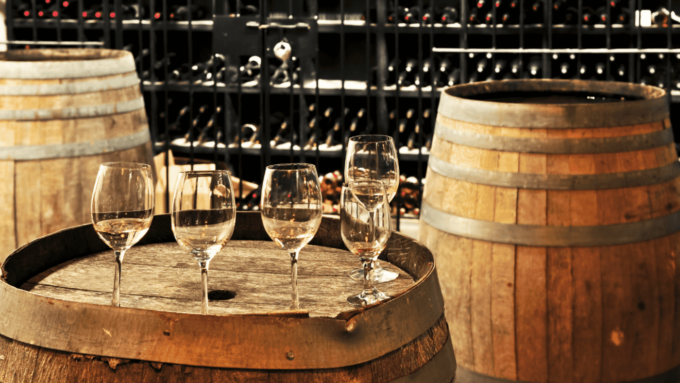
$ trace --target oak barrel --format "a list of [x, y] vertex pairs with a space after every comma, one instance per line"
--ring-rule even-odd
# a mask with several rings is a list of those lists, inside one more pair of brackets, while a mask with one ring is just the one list
[[131, 161], [152, 164], [151, 145], [143, 100], [133, 58], [130, 52], [101, 49], [37, 49], [33, 50], [17, 50], [0, 53], [0, 180], [0, 261], [20, 245], [51, 232], [90, 221], [90, 201], [93, 186], [100, 163], [111, 161]]
[[290, 271], [286, 253], [271, 241], [264, 230], [259, 212], [239, 212], [232, 241], [211, 261], [209, 279], [210, 315], [200, 315], [201, 276], [196, 261], [174, 241], [168, 215], [157, 215], [144, 238], [126, 253], [122, 274], [121, 308], [109, 306], [115, 260], [89, 224], [48, 235], [19, 248], [5, 260], [0, 288], [0, 381], [7, 382], [95, 382], [158, 382], [173, 381], [218, 382], [453, 382], [456, 366], [432, 253], [417, 242], [394, 232], [382, 257], [387, 268], [400, 273], [400, 279], [380, 287], [396, 298], [357, 310], [346, 303], [346, 297], [362, 289], [362, 284], [351, 280], [347, 273], [360, 262], [346, 250], [340, 238], [339, 218], [324, 218], [315, 239], [301, 251], [299, 266], [299, 288], [302, 311], [286, 310], [290, 303]]
[[612, 82], [548, 80], [522, 80], [479, 83], [452, 87], [442, 91], [422, 206], [420, 240], [433, 251], [437, 263], [458, 366], [458, 382], [680, 382], [680, 272], [676, 271], [676, 256], [680, 251], [680, 171], [667, 106], [666, 92], [659, 88]]

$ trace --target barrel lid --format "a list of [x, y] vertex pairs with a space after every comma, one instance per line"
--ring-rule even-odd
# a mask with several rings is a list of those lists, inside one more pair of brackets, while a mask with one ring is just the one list
[[32, 49], [30, 50], [12, 50], [0, 53], [0, 78], [11, 79], [48, 79], [93, 77], [114, 75], [132, 72], [136, 70], [132, 53], [122, 50], [100, 49]]
[[[665, 90], [655, 87], [628, 83], [574, 80], [531, 79], [533, 80], [512, 80], [492, 81], [454, 86], [443, 90], [438, 112], [442, 116], [456, 120], [498, 127], [560, 129], [610, 127], [643, 124], [663, 120], [669, 116]], [[565, 101], [558, 98], [553, 103], [547, 95], [582, 97], [582, 101]], [[523, 102], [518, 102], [517, 98], [525, 98]]]

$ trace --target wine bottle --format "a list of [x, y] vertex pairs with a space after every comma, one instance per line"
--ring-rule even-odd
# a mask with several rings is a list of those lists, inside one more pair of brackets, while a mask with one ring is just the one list
[[591, 25], [597, 22], [597, 14], [592, 8], [588, 7], [583, 7], [582, 18], [583, 24], [587, 25]]
[[411, 79], [412, 77], [412, 73], [405, 70], [401, 72], [400, 72], [397, 79], [397, 85], [401, 87], [407, 87], [413, 85], [413, 83]]
[[400, 23], [404, 22], [404, 18], [407, 12], [407, 8], [406, 8], [402, 6], [399, 6], [395, 9], [394, 9], [388, 14], [387, 19], [388, 23], [392, 24], [396, 23]]
[[404, 17], [404, 21], [407, 23], [418, 23], [419, 21], [420, 9], [418, 6], [412, 6], [414, 7], [409, 7]]
[[652, 13], [652, 24], [664, 27], [666, 27], [669, 21], [670, 17], [668, 10], [663, 7], [659, 7], [656, 11]]
[[169, 15], [170, 20], [177, 21], [187, 21], [190, 17], [192, 21], [193, 20], [200, 20], [204, 18], [205, 14], [204, 8], [195, 4], [190, 7], [186, 6], [180, 6], [176, 5], [172, 7], [172, 10]]
[[499, 74], [504, 71], [507, 65], [507, 61], [502, 59], [500, 59], [496, 61], [494, 67], [494, 73]]
[[450, 86], [456, 85], [460, 84], [461, 80], [460, 73], [460, 69], [457, 68], [453, 70], [449, 74], [447, 78], [447, 84]]
[[527, 13], [525, 22], [528, 24], [539, 24], [543, 23], [544, 17], [543, 18], [544, 10], [543, 12], [544, 0], [535, 0], [532, 4]]
[[606, 73], [606, 64], [601, 62], [597, 62], [595, 65], [595, 70], [596, 76], [604, 76]]
[[560, 63], [560, 76], [563, 78], [565, 78], [569, 76], [570, 72], [570, 67], [569, 63], [565, 61], [565, 62]]
[[477, 7], [470, 10], [468, 17], [468, 22], [469, 24], [474, 25], [483, 24], [483, 23], [479, 16]]
[[452, 69], [452, 64], [449, 58], [450, 57], [445, 57], [440, 63], [439, 68], [440, 72], [445, 73], [447, 73], [451, 71]]
[[624, 78], [626, 74], [626, 68], [625, 64], [621, 64], [618, 68], [616, 72], [616, 75], [620, 78]]
[[657, 66], [653, 64], [651, 64], [646, 67], [646, 72], [650, 74], [651, 75], [653, 75], [657, 73]]
[[221, 108], [217, 107], [215, 112], [210, 118], [202, 129], [201, 133], [198, 138], [198, 145], [201, 145], [212, 140], [216, 139], [216, 142], [222, 142], [222, 130], [218, 128], [218, 117], [220, 116]]
[[540, 56], [534, 56], [530, 58], [528, 65], [528, 70], [531, 77], [538, 77], [541, 75], [542, 65], [542, 60]]
[[629, 23], [630, 21], [630, 11], [626, 8], [621, 8], [620, 12], [617, 17], [616, 20], [617, 23], [622, 24], [624, 25]]
[[488, 62], [487, 58], [483, 57], [477, 62], [476, 69], [478, 73], [483, 73], [487, 70], [488, 66]]
[[570, 25], [574, 25], [578, 24], [578, 18], [579, 13], [577, 8], [575, 7], [568, 7], [564, 15], [564, 24]]
[[521, 71], [522, 67], [520, 57], [518, 56], [510, 62], [510, 72], [516, 75], [518, 75]]
[[604, 7], [600, 7], [595, 10], [596, 19], [594, 23], [599, 24], [606, 24], [609, 18], [606, 7], [602, 6]]
[[442, 12], [441, 19], [442, 24], [446, 25], [454, 23], [458, 21], [459, 15], [457, 9], [453, 7], [448, 6], [444, 8]]

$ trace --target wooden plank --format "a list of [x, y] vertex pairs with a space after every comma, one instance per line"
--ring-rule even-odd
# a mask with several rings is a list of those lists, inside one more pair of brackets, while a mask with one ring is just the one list
[[15, 171], [15, 165], [13, 161], [0, 161], [0, 177], [3, 181], [0, 185], [0, 205], [4, 207], [0, 211], [0, 262], [4, 260], [16, 247], [15, 206], [14, 196], [15, 192], [15, 185], [14, 181]]
[[470, 282], [472, 263], [472, 240], [456, 236], [446, 233], [442, 233], [432, 253], [437, 254], [437, 264], [440, 280], [445, 281], [442, 285], [442, 292], [445, 298], [445, 309], [452, 335], [452, 341], [456, 357], [457, 363], [468, 368], [474, 368], [470, 304], [471, 306], [471, 289]]
[[517, 246], [516, 271], [516, 303], [517, 361], [517, 379], [529, 382], [546, 382], [548, 377], [547, 324], [546, 259], [546, 248]]
[[673, 236], [661, 238], [653, 241], [655, 246], [654, 250], [656, 257], [656, 271], [658, 291], [659, 313], [659, 324], [657, 358], [655, 375], [669, 370], [675, 366], [673, 362], [673, 339], [675, 315], [674, 309], [676, 299], [674, 282], [676, 271], [676, 260], [672, 250], [671, 240]]
[[[675, 365], [680, 365], [680, 288], [680, 273], [678, 270], [678, 254], [680, 254], [680, 233], [676, 233], [670, 236], [671, 255], [674, 261], [674, 272], [675, 270], [674, 280], [674, 319], [672, 335], [673, 348], [672, 363]], [[670, 333], [668, 336], [671, 337]]]
[[0, 375], [0, 380], [4, 383], [18, 383], [31, 382], [35, 373], [36, 362], [39, 351], [38, 347], [26, 347], [22, 344], [18, 342], [12, 342], [8, 348], [6, 357], [7, 359], [4, 368], [4, 375]]
[[602, 341], [603, 337], [602, 330], [603, 310], [602, 285], [600, 259], [600, 249], [596, 247], [588, 247], [586, 248], [572, 248], [573, 302], [574, 306], [573, 313], [573, 362], [574, 366], [573, 381], [587, 383], [602, 382]]
[[[488, 375], [495, 375], [494, 361], [493, 330], [491, 311], [492, 305], [492, 285], [493, 243], [481, 241], [473, 241], [473, 254], [471, 284], [471, 309], [472, 339], [475, 367], [475, 371]], [[496, 188], [488, 185], [478, 185], [477, 198], [475, 209], [475, 219], [490, 221], [494, 221]], [[479, 168], [490, 170], [498, 170], [499, 156], [497, 151], [486, 150], [482, 152]]]
[[474, 370], [487, 375], [494, 375], [493, 347], [491, 310], [492, 282], [491, 269], [493, 257], [492, 256], [492, 243], [481, 241], [473, 241], [472, 251], [471, 294], [471, 318]]
[[548, 333], [548, 345], [549, 383], [565, 383], [573, 381], [574, 366], [572, 345], [573, 329], [573, 312], [574, 292], [572, 288], [572, 248], [549, 248], [547, 252], [547, 297]]
[[494, 375], [506, 379], [517, 380], [515, 321], [515, 246], [511, 245], [494, 243], [492, 249], [492, 292], [491, 299], [492, 333], [494, 360]]
[[[83, 220], [83, 206], [89, 211], [89, 201], [84, 201], [82, 195], [82, 190], [80, 182], [80, 157], [66, 158], [63, 165], [64, 170], [63, 175], [62, 187], [64, 191], [62, 202], [61, 216], [62, 224], [64, 228], [90, 222], [90, 220]], [[75, 120], [65, 120], [62, 129], [64, 143], [77, 141], [77, 128]]]
[[[510, 245], [494, 243], [492, 247], [492, 295], [491, 299], [492, 327], [494, 354], [494, 366], [495, 376], [511, 379], [517, 379], [515, 327], [516, 323], [515, 306], [515, 274], [516, 250], [514, 245]], [[495, 195], [494, 222], [513, 224], [517, 222], [517, 203], [518, 193], [517, 189], [497, 187]], [[519, 172], [519, 153], [499, 152], [498, 171]], [[501, 129], [503, 135], [512, 133], [513, 129]]]
[[[209, 290], [228, 290], [237, 292], [235, 299], [211, 302], [211, 313], [220, 314], [276, 311], [285, 310], [289, 302], [290, 286], [289, 266], [285, 252], [271, 242], [259, 242], [255, 248], [250, 241], [250, 247], [244, 247], [247, 241], [235, 241], [244, 246], [223, 249], [212, 261], [209, 276]], [[132, 247], [123, 266], [122, 283], [122, 305], [128, 307], [193, 313], [199, 311], [200, 295], [200, 274], [195, 260], [174, 242]], [[299, 266], [299, 285], [302, 304], [311, 311], [310, 316], [333, 316], [349, 308], [345, 298], [360, 291], [360, 284], [347, 277], [347, 272], [360, 263], [349, 252], [308, 245], [313, 251], [302, 251]], [[62, 299], [108, 305], [110, 298], [114, 267], [114, 262], [111, 250], [58, 265], [32, 278], [24, 287], [37, 294]], [[413, 285], [413, 279], [405, 276], [394, 281], [379, 285], [380, 290], [390, 295], [395, 295]], [[405, 275], [403, 271], [384, 260], [383, 268]], [[258, 262], [253, 262], [253, 252], [257, 252]]]
[[41, 235], [45, 235], [66, 228], [65, 223], [65, 207], [63, 203], [66, 191], [64, 189], [64, 176], [66, 169], [67, 159], [52, 159], [40, 161], [41, 193], [40, 201], [41, 217]]

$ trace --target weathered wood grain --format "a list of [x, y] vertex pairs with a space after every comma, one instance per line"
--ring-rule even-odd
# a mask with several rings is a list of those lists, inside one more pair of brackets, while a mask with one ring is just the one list
[[[237, 293], [234, 299], [210, 302], [211, 314], [225, 315], [238, 313], [284, 311], [290, 306], [290, 273], [287, 253], [271, 241], [231, 241], [210, 263], [209, 290], [227, 290]], [[121, 287], [122, 306], [165, 311], [195, 313], [200, 311], [201, 280], [197, 262], [176, 243], [160, 243], [132, 247], [127, 253], [123, 268]], [[361, 291], [363, 284], [349, 278], [347, 273], [361, 263], [350, 252], [309, 245], [301, 251], [298, 272], [301, 305], [313, 316], [333, 317], [351, 308], [345, 298]], [[109, 305], [115, 264], [112, 251], [105, 251], [58, 265], [32, 278], [23, 285], [24, 289], [40, 295], [72, 301]], [[414, 285], [414, 279], [388, 262], [382, 262], [385, 269], [400, 273], [400, 279], [379, 285], [380, 290], [390, 295], [396, 295]]]
[[[423, 368], [427, 368], [428, 363], [443, 350], [449, 339], [449, 333], [443, 315], [429, 330], [401, 348], [369, 362], [346, 368], [290, 371], [271, 370], [267, 371], [228, 369], [214, 369], [174, 364], [166, 364], [135, 360], [124, 360], [88, 355], [70, 354], [63, 352], [45, 349], [25, 344], [0, 336], [0, 378], [4, 382], [39, 383], [48, 382], [52, 383], [71, 382], [87, 383], [142, 382], [146, 383], [175, 382], [282, 382], [286, 383], [307, 382], [317, 383], [328, 382], [360, 382], [373, 383], [390, 382], [413, 374]], [[447, 383], [452, 381], [455, 371], [455, 361], [450, 361], [440, 376], [447, 377], [440, 382]]]

